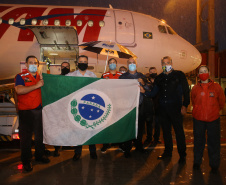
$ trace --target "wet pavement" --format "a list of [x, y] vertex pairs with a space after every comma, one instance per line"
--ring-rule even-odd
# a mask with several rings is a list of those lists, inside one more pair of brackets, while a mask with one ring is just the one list
[[200, 185], [204, 184], [217, 185], [226, 184], [226, 111], [224, 110], [221, 117], [221, 164], [218, 172], [214, 175], [211, 171], [208, 160], [208, 151], [205, 147], [203, 162], [200, 170], [193, 170], [193, 139], [192, 118], [191, 114], [187, 114], [184, 119], [184, 127], [186, 136], [187, 152], [186, 164], [178, 164], [179, 157], [177, 151], [175, 137], [173, 133], [174, 143], [173, 157], [169, 160], [162, 161], [157, 159], [158, 156], [164, 152], [164, 144], [159, 144], [156, 146], [150, 146], [146, 147], [150, 153], [146, 154], [142, 154], [132, 149], [132, 158], [125, 158], [122, 151], [115, 146], [110, 149], [105, 153], [101, 153], [100, 149], [102, 145], [97, 145], [97, 151], [98, 159], [90, 159], [89, 152], [87, 146], [83, 149], [81, 158], [77, 161], [72, 161], [73, 153], [73, 149], [61, 150], [59, 157], [54, 157], [52, 156], [54, 148], [51, 145], [46, 147], [51, 151], [50, 162], [49, 164], [42, 164], [37, 162], [33, 159], [33, 172], [24, 172], [20, 160], [20, 153], [19, 149], [9, 149], [5, 146], [4, 149], [0, 149], [0, 184], [7, 185], [13, 184], [18, 185], [26, 184], [39, 185], [68, 185], [72, 184], [85, 185], [144, 185], [153, 185]]

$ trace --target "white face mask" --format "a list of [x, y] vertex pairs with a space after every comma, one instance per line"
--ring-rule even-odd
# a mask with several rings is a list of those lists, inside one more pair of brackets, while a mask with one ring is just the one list
[[130, 64], [129, 65], [129, 70], [131, 71], [135, 71], [136, 69], [136, 64], [132, 64], [134, 63]]
[[35, 73], [37, 70], [37, 65], [36, 65], [32, 64], [34, 65], [29, 65], [29, 70], [31, 73]]
[[172, 70], [172, 68], [173, 70], [172, 65], [165, 65], [167, 66], [162, 66], [163, 72], [168, 72]]

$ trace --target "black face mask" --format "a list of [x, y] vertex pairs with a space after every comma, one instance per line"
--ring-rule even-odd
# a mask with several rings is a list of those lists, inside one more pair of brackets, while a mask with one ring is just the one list
[[69, 73], [70, 71], [71, 70], [65, 67], [62, 69], [61, 70], [61, 75], [65, 75]]
[[88, 67], [88, 63], [78, 63], [78, 67], [81, 71], [85, 71]]
[[150, 74], [151, 79], [152, 78], [155, 78], [157, 75], [157, 73], [154, 73]]

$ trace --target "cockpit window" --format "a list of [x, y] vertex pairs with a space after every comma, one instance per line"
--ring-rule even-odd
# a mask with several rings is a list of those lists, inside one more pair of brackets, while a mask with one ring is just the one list
[[167, 26], [168, 33], [171, 34], [175, 34], [176, 35], [177, 34], [171, 27]]
[[161, 33], [167, 33], [166, 30], [165, 26], [161, 25], [159, 25], [158, 28]]

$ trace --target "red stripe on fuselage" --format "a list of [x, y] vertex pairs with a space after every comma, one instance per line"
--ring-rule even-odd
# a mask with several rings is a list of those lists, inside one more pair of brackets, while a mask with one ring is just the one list
[[[12, 18], [16, 21], [18, 18], [19, 17], [24, 14], [27, 14], [25, 18], [27, 19], [37, 17], [42, 15], [43, 13], [47, 8], [27, 7], [21, 7], [23, 8], [18, 8], [14, 9], [3, 16], [2, 17], [3, 20], [7, 20], [11, 18]], [[27, 29], [25, 30], [20, 29], [20, 32], [18, 37], [18, 41], [33, 41], [34, 35], [31, 31]], [[3, 23], [0, 26], [0, 40], [5, 33], [9, 27], [11, 25]]]
[[[65, 16], [61, 16], [52, 18], [49, 18], [49, 24], [47, 25], [54, 25], [54, 21], [55, 19], [59, 19], [62, 26], [64, 26], [67, 19], [71, 20], [71, 25], [76, 27], [78, 35], [79, 35], [82, 30], [86, 25], [89, 20], [92, 20], [94, 23], [92, 27], [87, 26], [85, 32], [83, 40], [83, 42], [96, 41], [97, 41], [100, 33], [101, 28], [99, 25], [99, 21], [103, 20], [107, 10], [93, 9], [86, 9], [79, 13], [82, 14], [96, 14], [94, 15], [77, 15], [75, 18], [74, 15]], [[14, 18], [14, 20], [17, 20], [17, 18], [24, 14], [27, 14], [25, 18], [26, 19], [28, 19], [36, 17], [40, 17], [47, 8], [27, 7], [23, 7], [21, 8], [17, 8], [9, 12], [2, 17], [3, 20], [7, 20], [10, 18]], [[29, 29], [23, 30], [21, 29], [19, 33], [18, 40], [19, 41], [33, 41], [34, 35]], [[51, 10], [50, 10], [48, 14], [48, 15], [61, 14], [67, 14], [74, 13], [74, 9], [72, 8], [55, 8]], [[2, 23], [0, 26], [0, 40], [10, 26], [10, 25]], [[77, 20], [81, 20], [82, 22], [82, 26], [77, 26]], [[38, 24], [40, 24], [40, 21], [38, 21]], [[102, 16], [97, 16], [99, 15], [104, 15]]]
[[10, 6], [0, 6], [0, 13], [12, 7]]
[[[87, 26], [86, 29], [83, 40], [83, 42], [97, 41], [100, 33], [101, 28], [99, 25], [99, 21], [102, 21], [104, 18], [105, 13], [106, 15], [106, 10], [94, 9], [86, 9], [82, 11], [81, 10], [80, 14], [88, 14], [86, 15], [77, 15], [74, 19], [74, 15], [64, 16], [56, 17], [48, 19], [49, 20], [49, 24], [47, 25], [54, 25], [54, 21], [55, 19], [59, 19], [61, 25], [65, 25], [65, 21], [67, 20], [71, 20], [71, 24], [76, 27], [78, 35], [79, 35], [82, 30], [85, 26], [89, 20], [92, 20], [94, 23], [93, 27], [91, 27]], [[66, 14], [75, 13], [74, 10], [75, 9], [63, 8], [55, 8], [50, 11], [48, 15], [61, 14]], [[77, 26], [77, 21], [80, 20], [82, 21], [82, 26]], [[102, 16], [95, 16], [97, 15], [104, 15]], [[93, 15], [87, 15], [89, 14], [95, 14]]]
[[[0, 25], [0, 40], [1, 38], [6, 31], [8, 29], [9, 25], [3, 23], [1, 24]], [[0, 6], [0, 13], [10, 8], [12, 7], [6, 6]]]

